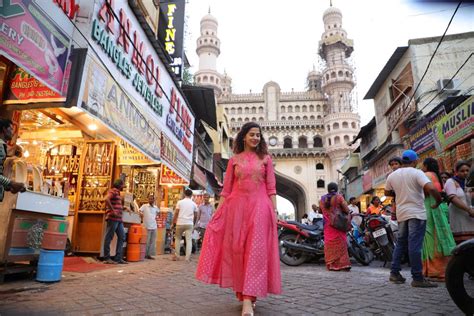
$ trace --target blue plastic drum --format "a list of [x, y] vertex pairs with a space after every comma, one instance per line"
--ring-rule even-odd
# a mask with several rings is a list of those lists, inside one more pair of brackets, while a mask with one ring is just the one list
[[64, 251], [58, 250], [47, 250], [41, 249], [39, 259], [37, 271], [36, 280], [42, 282], [56, 282], [61, 280], [62, 271], [63, 267], [64, 255]]

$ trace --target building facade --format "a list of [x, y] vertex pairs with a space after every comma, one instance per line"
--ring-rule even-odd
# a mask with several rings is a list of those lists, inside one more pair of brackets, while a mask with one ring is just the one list
[[338, 8], [330, 7], [323, 13], [324, 30], [320, 43], [319, 53], [325, 64], [324, 69], [310, 71], [307, 76], [307, 91], [282, 92], [277, 82], [267, 82], [259, 93], [238, 94], [232, 93], [232, 80], [228, 74], [220, 74], [217, 70], [217, 59], [220, 53], [220, 40], [217, 35], [218, 25], [217, 19], [209, 14], [201, 19], [201, 35], [197, 40], [197, 53], [199, 57], [199, 69], [195, 74], [195, 84], [214, 88], [218, 101], [217, 107], [225, 112], [228, 119], [231, 136], [235, 136], [245, 122], [254, 121], [261, 125], [274, 161], [277, 180], [277, 191], [279, 195], [288, 199], [294, 204], [297, 218], [301, 217], [314, 204], [318, 204], [320, 197], [326, 193], [326, 187], [329, 182], [338, 180], [341, 162], [351, 149], [351, 143], [359, 132], [360, 126], [360, 117], [355, 111], [355, 104], [352, 92], [355, 85], [354, 71], [349, 60], [353, 47], [352, 40], [347, 39], [347, 33], [342, 27], [342, 13]]

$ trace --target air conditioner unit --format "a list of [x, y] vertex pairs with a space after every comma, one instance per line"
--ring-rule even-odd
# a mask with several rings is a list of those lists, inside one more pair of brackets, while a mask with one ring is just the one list
[[447, 94], [457, 94], [460, 90], [455, 88], [457, 88], [459, 84], [459, 80], [457, 79], [451, 79], [453, 80], [447, 79], [439, 79], [437, 82], [437, 86], [438, 92], [441, 92]]

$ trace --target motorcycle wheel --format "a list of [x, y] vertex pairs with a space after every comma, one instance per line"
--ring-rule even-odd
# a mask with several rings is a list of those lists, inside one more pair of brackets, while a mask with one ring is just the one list
[[392, 244], [390, 243], [388, 243], [388, 244], [384, 246], [380, 246], [383, 254], [384, 260], [391, 263], [393, 258], [393, 254], [394, 248]]
[[463, 255], [453, 256], [447, 265], [445, 277], [446, 287], [450, 295], [454, 302], [466, 315], [470, 315], [474, 314], [474, 297], [471, 296], [466, 290], [464, 283], [466, 279], [465, 275], [470, 271], [472, 272], [472, 268], [474, 265], [474, 254], [465, 254]]
[[298, 266], [302, 264], [307, 261], [308, 257], [307, 255], [301, 252], [295, 250], [289, 249], [283, 246], [283, 241], [291, 242], [296, 243], [301, 243], [297, 239], [297, 234], [284, 234], [279, 237], [280, 246], [279, 244], [280, 256], [280, 261], [289, 266]]
[[371, 256], [370, 250], [353, 239], [351, 238], [350, 244], [349, 251], [352, 257], [353, 257], [357, 260], [356, 261], [365, 266], [368, 266], [373, 259], [373, 256]]

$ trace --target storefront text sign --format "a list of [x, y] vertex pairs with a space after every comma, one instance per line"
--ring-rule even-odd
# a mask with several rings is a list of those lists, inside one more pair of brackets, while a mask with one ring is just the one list
[[161, 170], [160, 181], [160, 185], [187, 185], [190, 183], [178, 175], [171, 169], [166, 166], [167, 165], [162, 165]]
[[160, 162], [160, 132], [154, 121], [147, 112], [137, 106], [138, 102], [129, 98], [120, 87], [118, 83], [110, 77], [105, 69], [90, 58], [88, 58], [88, 68], [86, 74], [86, 85], [82, 102], [80, 106], [106, 124], [120, 136], [124, 138], [156, 162]]
[[402, 153], [402, 148], [397, 148], [394, 150], [392, 150], [376, 161], [371, 168], [372, 186], [374, 188], [382, 187], [385, 185], [386, 179], [389, 174], [392, 170], [387, 162], [393, 157], [401, 157]]
[[149, 159], [144, 155], [133, 147], [133, 146], [126, 142], [120, 139], [117, 149], [117, 165], [146, 165], [155, 164], [155, 162]]
[[16, 66], [11, 73], [10, 78], [10, 84], [7, 88], [7, 92], [6, 99], [2, 102], [5, 104], [23, 104], [35, 102], [64, 102], [66, 98], [52, 90], [41, 82], [32, 76], [20, 67]]
[[471, 96], [465, 101], [450, 113], [441, 119], [437, 124], [433, 126], [434, 142], [436, 150], [440, 153], [446, 149], [451, 147], [462, 141], [471, 137], [474, 135], [474, 96]]
[[185, 159], [185, 157], [168, 137], [163, 133], [161, 133], [161, 156], [162, 162], [166, 164], [170, 167], [174, 169], [179, 175], [187, 181], [189, 181], [191, 174], [192, 163]]
[[64, 80], [71, 48], [71, 37], [74, 29], [72, 23], [56, 4], [52, 1], [45, 1], [23, 0], [19, 1], [3, 0], [2, 17], [0, 24], [0, 55], [4, 55], [57, 93], [65, 96], [67, 91], [64, 87]]
[[160, 18], [159, 29], [158, 31], [160, 40], [164, 43], [164, 48], [172, 60], [171, 67], [173, 71], [178, 77], [182, 78], [183, 56], [184, 23], [185, 9], [185, 0], [168, 0], [160, 3], [160, 10], [162, 14]]
[[156, 123], [161, 131], [163, 131], [179, 150], [184, 153], [185, 160], [192, 161], [192, 154], [193, 134], [185, 134], [186, 138], [179, 138], [180, 134], [167, 126], [167, 114], [171, 112], [172, 91], [176, 92], [176, 99], [179, 100], [181, 106], [189, 115], [185, 121], [180, 121], [179, 126], [184, 122], [185, 126], [184, 130], [194, 131], [194, 118], [185, 100], [180, 93], [166, 67], [159, 57], [154, 48], [126, 0], [98, 0], [91, 15], [91, 19], [84, 28], [88, 30], [90, 38], [90, 43], [98, 57], [115, 79], [120, 83], [120, 87], [131, 97], [139, 102], [138, 105], [155, 117]]
[[193, 170], [193, 180], [204, 188], [206, 188], [207, 184], [207, 178], [205, 173], [195, 164], [194, 163]]

